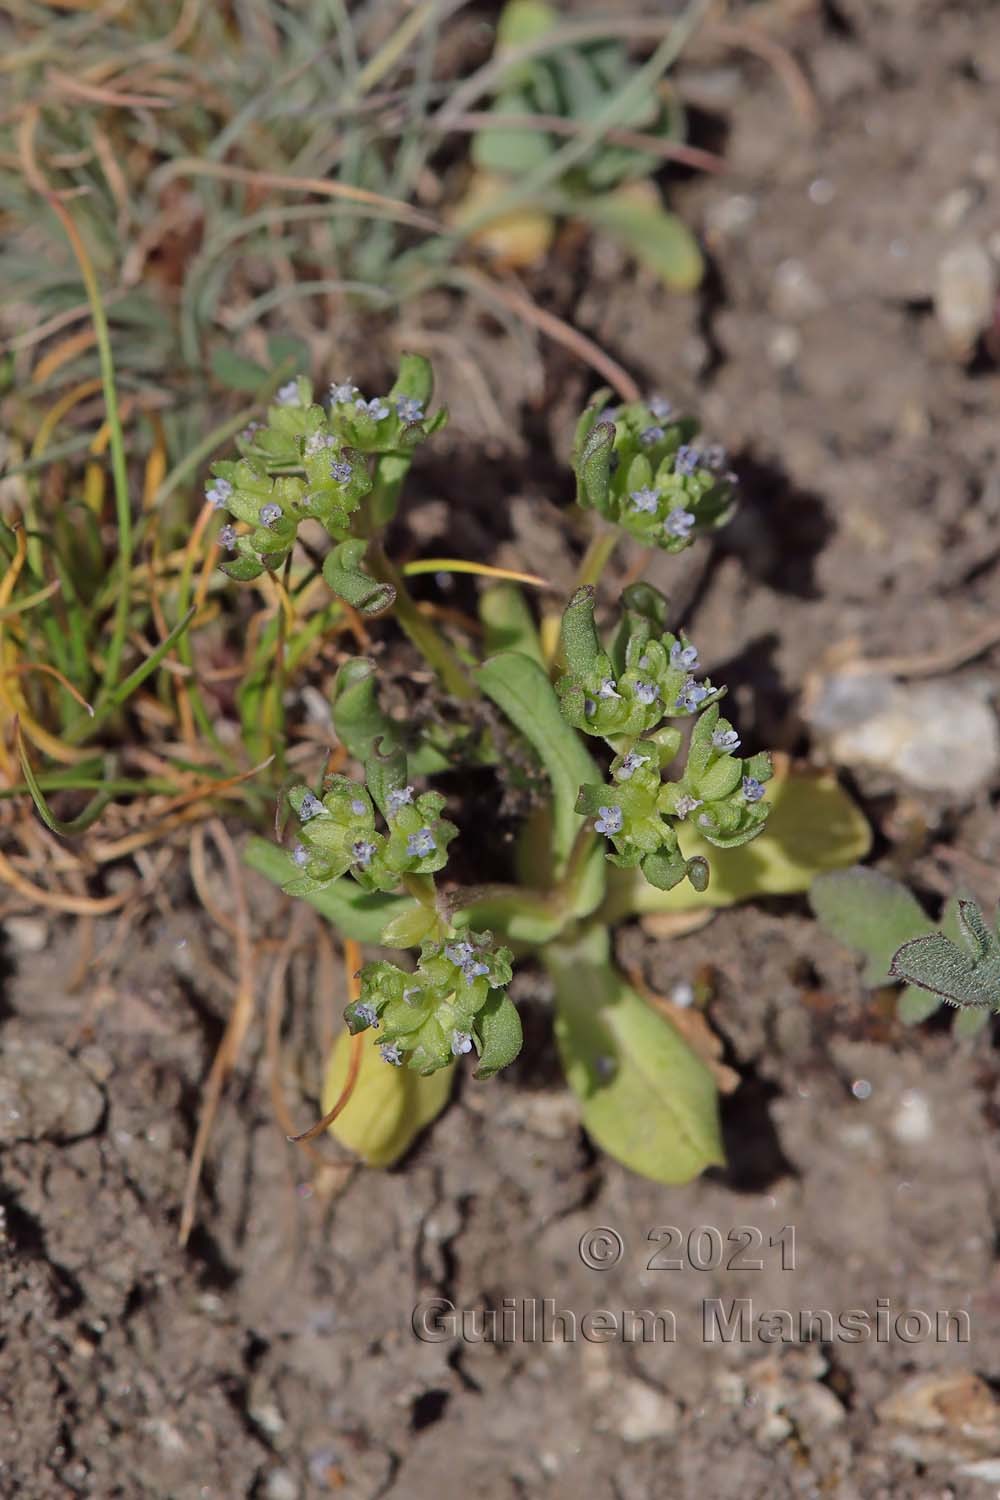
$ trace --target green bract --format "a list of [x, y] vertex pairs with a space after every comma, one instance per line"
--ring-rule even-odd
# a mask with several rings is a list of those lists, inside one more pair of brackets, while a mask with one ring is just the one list
[[302, 376], [281, 387], [264, 423], [253, 423], [236, 439], [241, 459], [215, 462], [206, 498], [250, 529], [239, 533], [229, 525], [219, 537], [236, 555], [221, 564], [225, 572], [239, 581], [248, 581], [282, 565], [295, 545], [300, 524], [311, 519], [351, 551], [330, 554], [334, 560], [325, 571], [329, 586], [356, 607], [372, 614], [394, 602], [393, 589], [375, 584], [358, 566], [366, 544], [349, 541], [352, 519], [365, 498], [374, 492], [389, 520], [414, 447], [446, 421], [444, 409], [429, 418], [426, 409], [434, 388], [429, 364], [421, 356], [403, 355], [398, 379], [387, 396], [366, 400], [350, 380], [330, 388], [327, 408], [314, 402], [312, 383]]
[[488, 1076], [514, 1059], [521, 1046], [521, 1027], [515, 1006], [503, 992], [512, 975], [510, 949], [492, 946], [492, 934], [468, 932], [447, 942], [424, 942], [415, 971], [407, 973], [395, 964], [383, 961], [366, 964], [361, 972], [361, 997], [344, 1012], [351, 1033], [379, 1027], [383, 1059], [396, 1065], [404, 1064], [424, 1075], [449, 1065], [454, 1058], [475, 1049], [482, 1062], [476, 1076]]
[[735, 499], [735, 476], [729, 471], [726, 453], [719, 445], [695, 446], [697, 422], [674, 414], [669, 402], [658, 398], [607, 409], [605, 402], [608, 392], [601, 392], [579, 419], [572, 463], [577, 480], [577, 500], [581, 507], [595, 509], [605, 520], [620, 526], [644, 544], [672, 552], [683, 551], [700, 534], [724, 524], [732, 512]]

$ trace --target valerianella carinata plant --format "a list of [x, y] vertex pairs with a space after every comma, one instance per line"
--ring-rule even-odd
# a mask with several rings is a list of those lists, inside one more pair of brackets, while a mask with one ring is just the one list
[[[443, 712], [403, 721], [382, 709], [373, 662], [357, 657], [343, 659], [332, 691], [333, 726], [350, 762], [345, 770], [293, 788], [286, 798], [294, 833], [286, 850], [254, 839], [249, 861], [327, 916], [345, 938], [412, 953], [407, 962], [377, 956], [364, 963], [328, 1072], [324, 1105], [338, 1099], [356, 1046], [364, 1047], [354, 1093], [331, 1129], [372, 1163], [392, 1162], [446, 1102], [456, 1063], [471, 1055], [479, 1080], [512, 1063], [522, 1045], [522, 1021], [508, 990], [515, 960], [541, 962], [553, 982], [556, 1043], [587, 1128], [602, 1146], [634, 1169], [662, 1181], [683, 1181], [722, 1158], [715, 1084], [710, 1068], [675, 1026], [628, 986], [612, 960], [609, 925], [634, 912], [689, 906], [723, 904], [753, 890], [802, 889], [817, 870], [860, 857], [868, 839], [838, 806], [847, 846], [809, 855], [810, 796], [793, 792], [800, 852], [740, 866], [738, 848], [763, 833], [769, 810], [769, 756], [744, 753], [740, 728], [723, 714], [725, 686], [712, 680], [688, 634], [670, 622], [667, 599], [646, 583], [627, 587], [606, 640], [595, 621], [599, 575], [623, 532], [647, 545], [679, 553], [724, 522], [734, 504], [734, 479], [720, 450], [698, 446], [695, 424], [657, 397], [608, 412], [601, 392], [580, 420], [574, 457], [580, 505], [592, 513], [592, 540], [559, 629], [538, 629], [524, 594], [506, 581], [481, 593], [482, 653], [419, 609], [381, 539], [398, 506], [414, 447], [442, 426], [427, 362], [409, 354], [388, 394], [369, 398], [343, 380], [319, 403], [303, 378], [282, 387], [264, 423], [242, 434], [239, 459], [215, 464], [209, 498], [232, 517], [218, 539], [235, 554], [222, 565], [239, 580], [282, 566], [295, 578], [319, 567], [332, 592], [364, 615], [390, 615], [435, 673]], [[469, 884], [452, 874], [454, 849], [462, 849], [461, 870], [476, 873], [452, 774], [467, 766], [491, 767], [499, 782], [533, 798], [513, 848], [509, 883]], [[733, 863], [734, 884], [709, 887], [712, 851]], [[331, 546], [319, 563], [314, 539], [325, 532]], [[295, 548], [300, 529], [309, 527], [309, 547]]]

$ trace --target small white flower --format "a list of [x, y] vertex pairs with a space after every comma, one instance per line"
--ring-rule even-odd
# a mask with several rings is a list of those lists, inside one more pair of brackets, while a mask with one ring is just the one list
[[395, 1066], [400, 1066], [402, 1061], [401, 1049], [397, 1043], [385, 1043], [380, 1048], [380, 1054], [383, 1060]]
[[352, 813], [358, 816], [364, 815], [367, 810], [365, 802], [360, 798], [352, 798], [350, 805]]
[[660, 421], [666, 421], [671, 416], [673, 409], [672, 403], [662, 395], [656, 394], [651, 396], [647, 404], [652, 415]]
[[457, 966], [461, 967], [472, 959], [474, 951], [470, 942], [460, 941], [447, 945], [444, 949], [444, 956]]
[[678, 797], [675, 810], [676, 814], [679, 818], [685, 818], [693, 811], [702, 805], [702, 800], [697, 799], [690, 795], [685, 793]]
[[640, 680], [635, 683], [635, 695], [639, 702], [646, 706], [651, 706], [659, 696], [659, 688], [654, 684]]
[[332, 384], [329, 391], [329, 399], [332, 404], [350, 404], [358, 394], [358, 389], [348, 377], [346, 381]]
[[308, 456], [314, 456], [335, 444], [335, 439], [328, 434], [318, 431], [309, 435], [304, 444], [304, 453]]
[[387, 803], [390, 816], [396, 816], [402, 807], [412, 803], [414, 794], [414, 787], [408, 784], [407, 786], [389, 791], [387, 798]]
[[325, 812], [324, 803], [311, 792], [307, 791], [301, 801], [299, 812], [300, 821], [307, 821]]
[[276, 403], [283, 406], [301, 406], [301, 401], [298, 382], [293, 379], [278, 389], [275, 399]]
[[601, 683], [598, 690], [598, 697], [604, 700], [609, 700], [620, 699], [621, 695], [618, 691], [614, 680], [610, 678], [604, 678]]
[[675, 669], [682, 669], [689, 672], [698, 668], [699, 664], [699, 656], [697, 648], [692, 644], [684, 646], [678, 641], [670, 648], [670, 666]]
[[303, 844], [299, 843], [293, 849], [291, 857], [296, 866], [302, 868], [307, 865], [309, 858], [309, 852]]
[[376, 851], [376, 845], [370, 841], [358, 840], [352, 846], [352, 855], [354, 860], [363, 870], [368, 868]]
[[378, 1015], [374, 1005], [368, 1002], [360, 1002], [355, 1007], [355, 1014], [358, 1018], [363, 1020], [368, 1027], [378, 1027], [379, 1023]]
[[454, 1056], [457, 1056], [468, 1053], [472, 1048], [472, 1039], [471, 1034], [456, 1030], [452, 1032], [451, 1045], [451, 1050]]

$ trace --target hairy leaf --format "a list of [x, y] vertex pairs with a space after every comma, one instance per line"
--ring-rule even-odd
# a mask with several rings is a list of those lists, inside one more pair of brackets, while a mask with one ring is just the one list
[[934, 933], [903, 944], [893, 958], [891, 968], [892, 977], [903, 980], [939, 996], [950, 1004], [961, 1007], [970, 1006], [1000, 1010], [1000, 957], [980, 959], [960, 949], [941, 933]]
[[476, 1028], [482, 1040], [482, 1049], [479, 1066], [474, 1075], [477, 1080], [487, 1079], [512, 1062], [520, 1052], [523, 1040], [521, 1021], [516, 1006], [504, 992], [498, 990], [493, 992], [476, 1017]]
[[907, 940], [931, 934], [936, 928], [910, 891], [899, 882], [874, 870], [858, 867], [819, 875], [810, 887], [809, 899], [814, 913], [822, 926], [845, 945], [861, 953], [867, 961], [863, 982], [872, 987], [889, 979], [893, 955]]

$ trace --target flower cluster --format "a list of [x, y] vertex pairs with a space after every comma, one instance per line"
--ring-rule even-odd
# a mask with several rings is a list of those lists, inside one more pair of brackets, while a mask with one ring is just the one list
[[284, 887], [292, 894], [310, 894], [348, 873], [367, 891], [396, 891], [405, 875], [430, 875], [446, 866], [448, 845], [458, 832], [454, 825], [440, 816], [446, 799], [437, 792], [416, 793], [411, 785], [399, 785], [385, 790], [381, 809], [387, 829], [383, 833], [377, 825], [376, 807], [366, 786], [342, 775], [332, 777], [321, 798], [302, 786], [291, 791], [288, 798], [300, 821], [299, 839], [292, 852], [292, 861], [301, 873]]
[[[575, 726], [609, 741], [615, 754], [610, 767], [611, 784], [588, 784], [580, 788], [576, 811], [593, 820], [594, 830], [609, 840], [611, 862], [626, 868], [640, 866], [649, 882], [667, 890], [687, 876], [702, 889], [708, 874], [702, 858], [684, 858], [677, 830], [686, 823], [709, 844], [730, 848], [746, 842], [762, 830], [769, 809], [762, 796], [772, 768], [767, 754], [740, 759], [741, 738], [734, 725], [720, 716], [719, 701], [726, 691], [700, 675], [699, 651], [687, 637], [659, 631], [667, 610], [666, 599], [647, 586], [625, 592], [626, 614], [611, 654], [603, 648], [593, 623], [594, 591], [582, 588], [568, 606], [563, 619], [563, 639], [569, 671], [557, 684], [564, 716]], [[694, 717], [683, 775], [664, 782], [661, 773], [681, 749], [681, 730], [663, 720]]]
[[481, 1062], [479, 1077], [511, 1061], [520, 1046], [521, 1032], [516, 1010], [504, 991], [512, 976], [510, 950], [493, 946], [491, 933], [464, 932], [444, 942], [424, 942], [415, 972], [408, 972], [388, 961], [371, 962], [362, 967], [360, 997], [344, 1013], [352, 1035], [369, 1028], [378, 1029], [381, 1055], [389, 1064], [406, 1065], [422, 1075], [446, 1066], [455, 1058], [475, 1050]]
[[244, 582], [279, 567], [292, 549], [300, 523], [310, 518], [320, 523], [335, 541], [348, 538], [351, 518], [373, 486], [371, 459], [390, 454], [406, 454], [444, 422], [443, 410], [430, 419], [425, 412], [432, 389], [429, 365], [417, 356], [403, 356], [399, 378], [387, 396], [366, 400], [350, 380], [331, 386], [326, 406], [314, 401], [311, 381], [301, 376], [279, 388], [264, 423], [251, 423], [235, 440], [240, 459], [215, 462], [204, 498], [249, 529], [239, 532], [232, 523], [222, 526], [218, 540], [233, 555], [221, 565], [229, 575]]
[[623, 527], [641, 543], [672, 552], [684, 550], [700, 532], [717, 527], [728, 519], [734, 502], [735, 475], [730, 472], [725, 450], [718, 445], [697, 446], [693, 440], [698, 429], [694, 420], [675, 414], [669, 402], [661, 396], [611, 409], [604, 406], [605, 391], [589, 407], [578, 424], [573, 460], [579, 505], [596, 509], [607, 520]]

